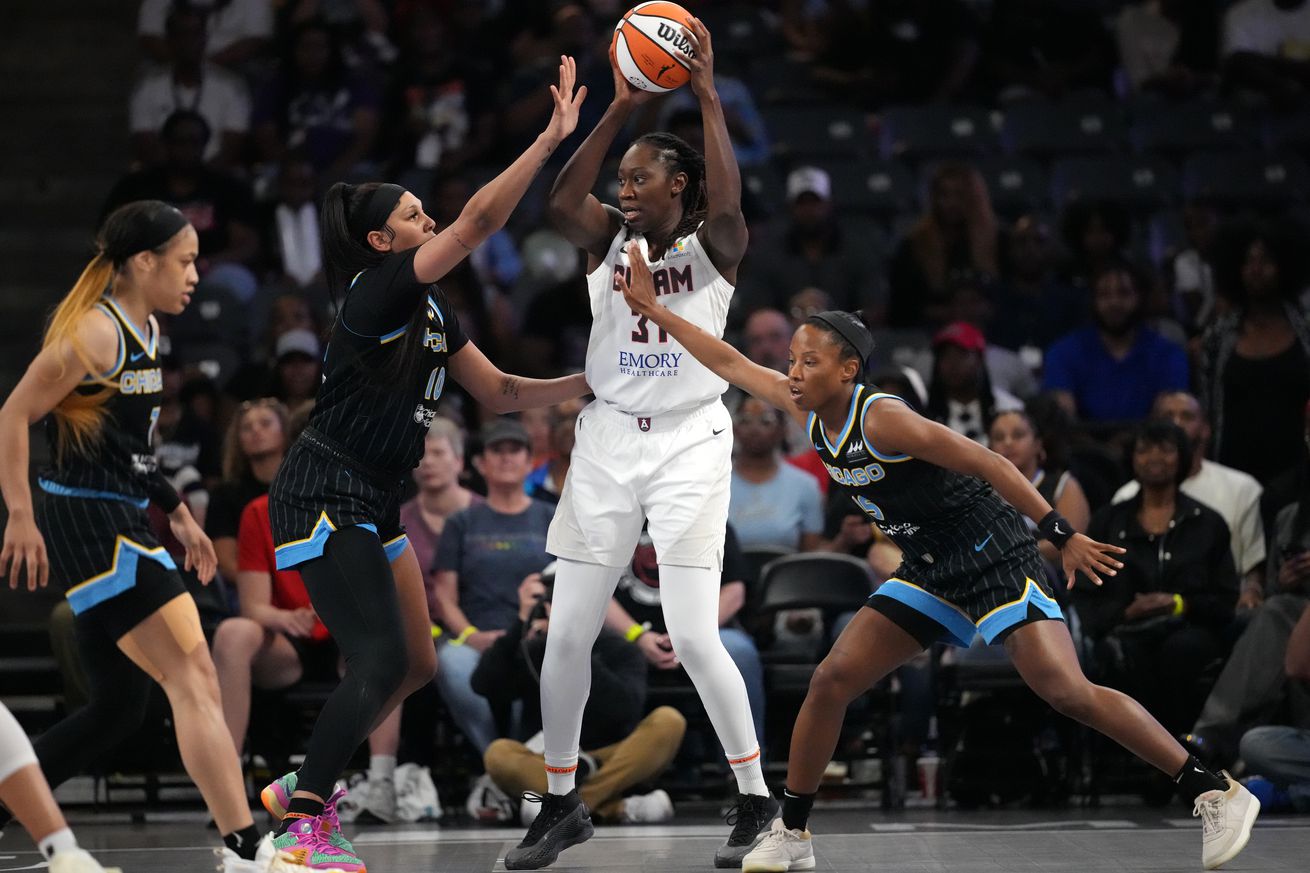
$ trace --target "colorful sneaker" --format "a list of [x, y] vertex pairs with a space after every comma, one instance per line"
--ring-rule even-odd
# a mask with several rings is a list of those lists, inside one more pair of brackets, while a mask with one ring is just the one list
[[741, 864], [743, 873], [784, 873], [795, 870], [813, 870], [816, 865], [810, 831], [786, 828], [781, 818], [773, 820], [771, 829], [758, 845], [743, 858]]
[[293, 771], [283, 776], [266, 786], [261, 792], [260, 798], [263, 806], [274, 819], [278, 821], [285, 817], [292, 796], [297, 788], [298, 780], [298, 771]]
[[524, 803], [538, 803], [541, 808], [519, 845], [507, 852], [504, 862], [506, 869], [513, 870], [542, 868], [554, 862], [562, 850], [585, 841], [595, 833], [586, 806], [581, 802], [576, 787], [566, 795], [523, 793]]
[[1192, 816], [1202, 816], [1203, 832], [1203, 867], [1208, 870], [1214, 869], [1233, 859], [1245, 848], [1261, 806], [1259, 800], [1249, 791], [1226, 772], [1221, 772], [1228, 781], [1228, 790], [1213, 790], [1205, 792], [1196, 798]]
[[337, 803], [346, 796], [346, 789], [338, 785], [335, 791], [326, 802], [321, 817], [325, 837], [335, 848], [349, 854], [355, 854], [352, 843], [343, 836], [337, 810]]
[[736, 868], [741, 866], [742, 860], [769, 832], [770, 823], [780, 811], [779, 803], [770, 796], [739, 794], [735, 804], [725, 817], [728, 824], [732, 825], [733, 829], [727, 841], [715, 853], [715, 868]]
[[272, 841], [277, 854], [270, 868], [271, 873], [304, 873], [307, 869], [321, 873], [367, 873], [365, 863], [353, 853], [339, 848], [328, 839], [330, 826], [320, 817], [298, 820], [282, 835]]

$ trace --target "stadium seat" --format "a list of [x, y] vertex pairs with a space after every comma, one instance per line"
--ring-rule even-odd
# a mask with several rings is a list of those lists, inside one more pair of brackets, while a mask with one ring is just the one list
[[1225, 103], [1212, 101], [1194, 101], [1185, 103], [1162, 102], [1151, 104], [1140, 103], [1130, 128], [1130, 138], [1137, 151], [1169, 152], [1173, 153], [1202, 150], [1238, 149], [1254, 144], [1261, 130], [1248, 110]]
[[896, 160], [869, 160], [825, 164], [831, 179], [833, 200], [837, 210], [886, 217], [915, 209], [916, 185], [911, 173]]
[[1049, 184], [1046, 174], [1040, 164], [1027, 158], [1001, 155], [983, 158], [976, 165], [986, 181], [990, 198], [995, 210], [1002, 215], [1013, 216], [1044, 206], [1049, 195]]
[[1184, 194], [1189, 198], [1206, 198], [1231, 206], [1277, 207], [1306, 200], [1306, 185], [1310, 182], [1310, 171], [1301, 159], [1290, 156], [1278, 156], [1255, 152], [1242, 154], [1210, 153], [1192, 155], [1184, 162], [1183, 177]]
[[990, 111], [980, 108], [927, 105], [890, 107], [881, 115], [880, 146], [882, 156], [916, 160], [944, 157], [974, 155], [994, 150], [996, 143], [996, 126]]
[[1118, 151], [1127, 143], [1127, 129], [1120, 109], [1112, 103], [1082, 103], [1070, 104], [1029, 101], [1014, 104], [1005, 108], [1000, 140], [1008, 153], [1044, 156], [1073, 153]]
[[865, 116], [861, 111], [838, 105], [824, 106], [766, 106], [762, 110], [766, 125], [775, 142], [774, 152], [792, 161], [809, 158], [857, 157], [869, 153], [869, 143]]
[[1150, 210], [1174, 205], [1178, 198], [1177, 172], [1169, 162], [1154, 157], [1109, 155], [1105, 156], [1068, 158], [1057, 162], [1052, 169], [1052, 201], [1058, 209], [1069, 201], [1083, 199], [1104, 199], [1121, 201], [1131, 209]]

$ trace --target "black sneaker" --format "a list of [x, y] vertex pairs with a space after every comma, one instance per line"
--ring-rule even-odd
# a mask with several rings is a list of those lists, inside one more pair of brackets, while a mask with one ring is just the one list
[[716, 851], [715, 864], [716, 868], [740, 868], [742, 860], [768, 832], [772, 821], [780, 812], [779, 804], [774, 798], [767, 796], [738, 794], [736, 802], [724, 819], [733, 829], [726, 843]]
[[562, 850], [585, 841], [593, 835], [594, 829], [585, 805], [581, 802], [576, 788], [565, 795], [524, 793], [523, 802], [541, 803], [541, 810], [529, 828], [527, 834], [519, 845], [507, 853], [504, 862], [507, 870], [536, 869], [548, 866], [555, 861]]

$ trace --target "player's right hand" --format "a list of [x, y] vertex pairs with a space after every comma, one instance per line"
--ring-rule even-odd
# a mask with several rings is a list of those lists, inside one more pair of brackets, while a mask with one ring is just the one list
[[635, 106], [645, 103], [658, 95], [654, 92], [646, 91], [633, 86], [620, 71], [613, 44], [608, 53], [614, 78], [614, 94], [613, 103], [622, 105]]
[[3, 548], [0, 552], [0, 575], [8, 575], [10, 589], [18, 587], [22, 570], [26, 566], [26, 585], [28, 592], [47, 586], [49, 571], [48, 557], [44, 540], [33, 518], [27, 515], [11, 515], [4, 533]]
[[649, 316], [660, 307], [655, 294], [652, 275], [637, 241], [629, 242], [626, 249], [630, 266], [631, 285], [621, 273], [616, 272], [616, 279], [627, 302], [635, 313]]

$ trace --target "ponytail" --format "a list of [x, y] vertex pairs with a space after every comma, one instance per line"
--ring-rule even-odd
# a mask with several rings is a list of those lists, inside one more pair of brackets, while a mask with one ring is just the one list
[[43, 338], [42, 350], [65, 342], [90, 375], [89, 382], [100, 385], [101, 390], [90, 393], [74, 389], [52, 409], [56, 428], [56, 459], [61, 460], [70, 450], [84, 453], [99, 436], [105, 414], [104, 405], [118, 385], [101, 373], [78, 338], [77, 331], [82, 319], [113, 287], [114, 281], [131, 256], [149, 250], [161, 256], [176, 237], [189, 223], [183, 214], [172, 206], [156, 199], [129, 203], [116, 209], [106, 220], [97, 243], [97, 252], [51, 315]]

